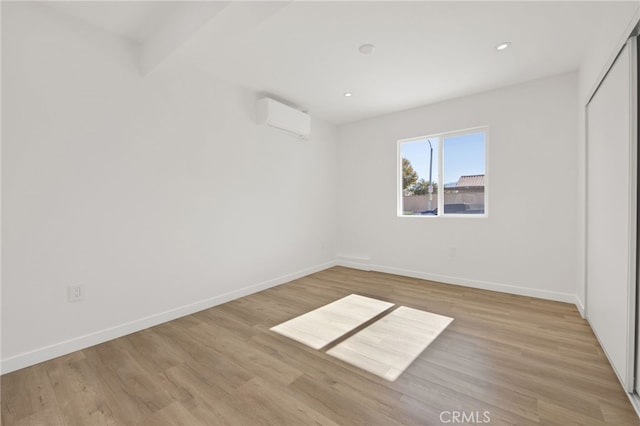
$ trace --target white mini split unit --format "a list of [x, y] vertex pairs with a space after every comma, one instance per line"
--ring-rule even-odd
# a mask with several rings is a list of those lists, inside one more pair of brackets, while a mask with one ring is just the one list
[[257, 120], [258, 124], [265, 124], [278, 129], [295, 135], [303, 139], [308, 139], [310, 136], [310, 116], [303, 112], [288, 106], [271, 98], [265, 97], [257, 101]]

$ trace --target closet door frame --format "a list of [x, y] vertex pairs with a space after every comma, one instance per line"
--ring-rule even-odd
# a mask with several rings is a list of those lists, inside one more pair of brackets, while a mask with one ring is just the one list
[[[640, 388], [640, 384], [636, 384], [636, 371], [640, 369], [640, 352], [636, 332], [639, 326], [637, 294], [638, 283], [637, 276], [637, 268], [640, 263], [638, 256], [638, 122], [638, 76], [637, 57], [638, 52], [637, 37], [632, 37], [625, 43], [589, 99], [585, 108], [586, 126], [586, 211], [585, 229], [586, 233], [585, 270], [586, 285], [585, 290], [585, 309], [586, 317], [626, 391], [630, 393]], [[590, 198], [594, 197], [593, 179], [590, 172], [590, 164], [593, 168], [593, 157], [597, 159], [596, 153], [589, 153], [595, 147], [592, 139], [597, 138], [589, 133], [600, 134], [602, 142], [602, 132], [589, 132], [593, 122], [590, 107], [611, 70], [620, 65], [619, 60], [627, 61], [627, 55], [630, 93], [629, 100], [629, 122], [628, 163], [624, 165], [628, 170], [626, 185], [626, 230], [628, 235], [625, 248], [621, 243], [622, 238], [617, 239], [617, 245], [611, 249], [618, 251], [618, 258], [624, 261], [626, 272], [619, 269], [610, 270], [617, 279], [614, 284], [616, 293], [612, 296], [612, 300], [600, 301], [608, 297], [604, 287], [606, 280], [603, 276], [606, 268], [591, 263], [603, 248], [596, 248], [601, 241], [594, 241], [595, 228], [601, 230], [605, 223], [598, 223], [594, 226], [589, 215], [597, 216], [600, 212], [600, 220], [605, 206], [592, 204]], [[618, 307], [624, 310], [624, 335], [616, 334], [617, 330], [606, 323], [604, 316], [607, 310], [607, 303], [618, 302], [624, 298], [627, 305]], [[626, 273], [626, 289], [619, 288], [623, 282]], [[622, 326], [620, 317], [616, 317], [617, 326]], [[618, 151], [618, 160], [623, 152]], [[601, 297], [596, 300], [593, 293]], [[617, 208], [609, 205], [607, 209]], [[602, 264], [604, 260], [596, 258]], [[603, 169], [599, 169], [601, 177]]]

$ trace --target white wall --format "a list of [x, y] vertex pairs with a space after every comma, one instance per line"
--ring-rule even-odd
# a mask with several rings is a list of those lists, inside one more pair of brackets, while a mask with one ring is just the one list
[[[168, 65], [143, 78], [138, 73], [132, 48], [123, 41], [91, 29], [35, 3], [2, 4], [2, 217], [2, 355], [4, 372], [164, 321], [332, 265], [336, 248], [336, 128], [313, 119], [311, 141], [302, 141], [273, 129], [255, 125], [255, 93], [213, 79], [195, 70], [174, 70]], [[76, 303], [67, 303], [68, 285], [84, 285], [86, 300]]]
[[626, 17], [618, 16], [608, 16], [603, 19], [601, 27], [594, 29], [593, 41], [589, 49], [585, 54], [580, 67], [579, 78], [578, 118], [579, 138], [578, 200], [579, 205], [577, 222], [578, 230], [578, 280], [577, 293], [580, 307], [584, 312], [586, 283], [585, 267], [586, 243], [586, 217], [584, 213], [586, 208], [586, 155], [585, 108], [590, 97], [633, 29], [640, 19], [640, 3], [629, 3], [629, 13]]
[[[343, 264], [480, 287], [574, 302], [577, 288], [579, 307], [584, 299], [584, 100], [619, 44], [626, 22], [605, 21], [578, 75], [559, 76], [342, 126], [337, 137], [335, 127], [313, 119], [313, 137], [307, 143], [253, 123], [255, 93], [214, 79], [198, 70], [177, 69], [168, 60], [146, 77], [139, 76], [136, 47], [35, 3], [2, 3], [2, 368], [4, 372], [177, 317], [333, 264], [336, 250]], [[489, 218], [396, 218], [396, 139], [489, 124]], [[84, 285], [86, 301], [67, 303], [67, 285]], [[544, 195], [553, 208], [542, 207], [530, 193]]]
[[[478, 287], [567, 301], [575, 303], [576, 273], [577, 143], [577, 74], [572, 73], [397, 113], [344, 126], [339, 128], [339, 254], [344, 264]], [[488, 148], [489, 218], [472, 218], [396, 217], [397, 181], [396, 140], [473, 127], [489, 125]], [[450, 248], [456, 248], [456, 258], [450, 256]], [[544, 196], [549, 202], [542, 204], [537, 201]]]

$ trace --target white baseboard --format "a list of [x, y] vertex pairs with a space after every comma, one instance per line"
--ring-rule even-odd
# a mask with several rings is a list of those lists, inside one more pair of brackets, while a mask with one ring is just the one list
[[317, 265], [289, 274], [196, 302], [106, 329], [101, 330], [7, 358], [0, 361], [0, 373], [4, 374], [120, 337], [194, 313], [263, 290], [336, 266], [340, 266], [367, 271], [375, 271], [469, 287], [570, 303], [575, 304], [582, 316], [584, 312], [584, 306], [575, 294], [564, 293], [530, 288], [526, 288], [503, 284], [428, 273], [380, 265], [372, 265], [370, 258], [360, 257], [338, 256], [336, 260]]
[[565, 293], [524, 287], [520, 287], [506, 284], [475, 280], [436, 274], [427, 273], [380, 265], [371, 265], [371, 270], [386, 273], [433, 281], [449, 284], [459, 285], [474, 288], [501, 292], [518, 295], [538, 298], [575, 304], [577, 299], [575, 294]]
[[229, 292], [187, 305], [182, 306], [112, 327], [23, 353], [4, 359], [0, 362], [0, 373], [4, 374], [83, 349], [154, 326], [245, 296], [260, 291], [336, 266], [335, 260], [317, 265], [289, 274]]
[[363, 257], [343, 256], [337, 256], [336, 265], [365, 271], [371, 271], [371, 263], [370, 258]]
[[580, 314], [583, 319], [586, 319], [586, 312], [585, 307], [581, 299], [577, 296], [575, 296], [575, 304]]
[[627, 392], [627, 395], [635, 411], [637, 416], [640, 418], [640, 397], [636, 392], [630, 393]]

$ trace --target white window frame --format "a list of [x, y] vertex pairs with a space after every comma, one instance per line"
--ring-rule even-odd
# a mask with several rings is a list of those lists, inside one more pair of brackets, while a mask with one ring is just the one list
[[[466, 218], [475, 219], [488, 217], [489, 207], [489, 126], [479, 126], [477, 127], [454, 131], [450, 131], [403, 139], [397, 140], [397, 182], [396, 186], [397, 198], [397, 216], [401, 218]], [[477, 133], [484, 133], [485, 138], [484, 151], [485, 166], [484, 189], [484, 214], [466, 214], [444, 213], [444, 208], [440, 208], [444, 203], [443, 165], [444, 161], [444, 139], [451, 137], [462, 136]], [[403, 143], [438, 138], [437, 153], [438, 175], [437, 177], [438, 189], [437, 195], [438, 215], [403, 215], [403, 200], [402, 151], [401, 147]]]

